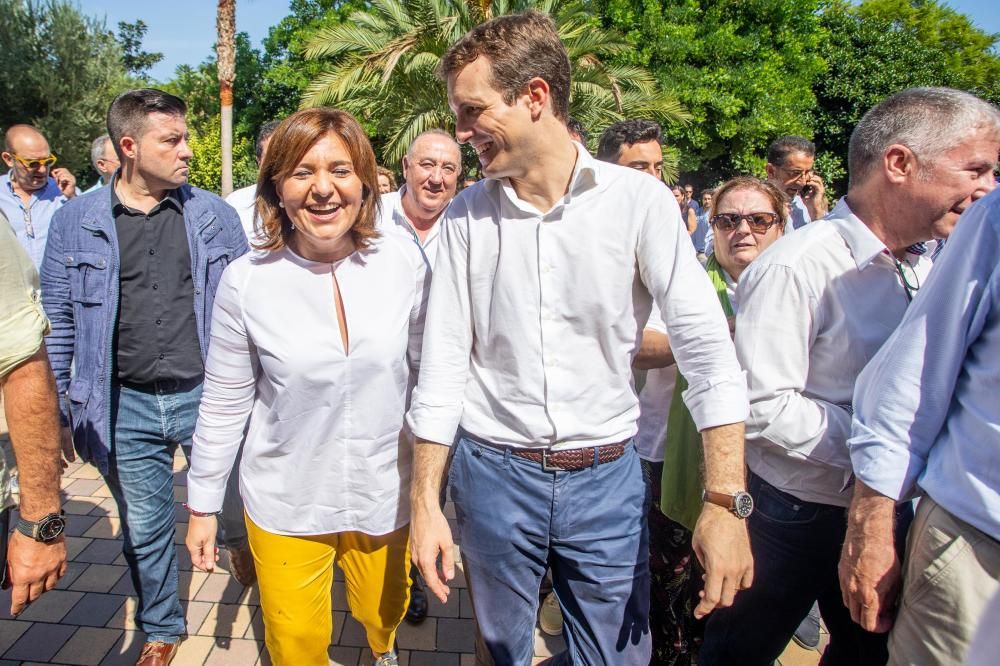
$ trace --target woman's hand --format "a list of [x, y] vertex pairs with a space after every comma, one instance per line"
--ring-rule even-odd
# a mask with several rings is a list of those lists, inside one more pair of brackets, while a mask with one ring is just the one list
[[189, 551], [194, 566], [203, 571], [212, 572], [215, 564], [219, 558], [219, 551], [216, 545], [217, 519], [214, 515], [208, 516], [200, 516], [190, 515], [185, 543]]

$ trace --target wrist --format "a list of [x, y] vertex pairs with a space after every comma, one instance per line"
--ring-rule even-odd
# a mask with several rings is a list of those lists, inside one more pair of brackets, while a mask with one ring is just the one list
[[194, 509], [186, 503], [184, 503], [183, 506], [188, 512], [191, 516], [201, 518], [206, 518], [213, 517], [217, 516], [220, 512], [219, 511], [211, 512], [197, 511], [199, 510]]

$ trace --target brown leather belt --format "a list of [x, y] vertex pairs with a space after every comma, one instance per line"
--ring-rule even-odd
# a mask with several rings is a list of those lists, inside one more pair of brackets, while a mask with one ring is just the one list
[[[598, 466], [619, 459], [625, 452], [629, 439], [622, 442], [600, 446], [556, 451], [549, 449], [532, 449], [510, 448], [511, 454], [541, 464], [543, 471], [570, 471], [583, 469], [593, 466], [596, 454]], [[489, 446], [502, 450], [508, 448], [488, 444]]]

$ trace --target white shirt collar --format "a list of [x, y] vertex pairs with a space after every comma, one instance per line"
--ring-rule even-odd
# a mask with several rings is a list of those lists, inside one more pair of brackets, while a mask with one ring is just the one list
[[831, 212], [828, 221], [835, 226], [848, 247], [859, 271], [864, 270], [874, 259], [887, 250], [884, 244], [863, 221], [854, 214], [847, 203], [845, 198], [841, 198]]
[[509, 178], [497, 179], [491, 179], [487, 180], [487, 186], [499, 187], [511, 204], [521, 211], [531, 216], [541, 215], [548, 215], [561, 207], [570, 203], [574, 197], [599, 185], [600, 162], [595, 159], [580, 143], [572, 142], [577, 151], [577, 158], [566, 194], [557, 202], [550, 211], [544, 212], [539, 211], [532, 205], [519, 198], [511, 183]]

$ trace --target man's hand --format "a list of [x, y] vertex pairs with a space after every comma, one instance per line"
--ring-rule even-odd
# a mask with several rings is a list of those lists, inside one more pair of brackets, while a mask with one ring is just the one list
[[57, 184], [63, 195], [68, 198], [72, 198], [76, 196], [76, 180], [74, 175], [67, 169], [63, 167], [58, 167], [51, 170], [51, 175]]
[[[416, 564], [429, 588], [442, 603], [446, 603], [450, 592], [448, 582], [455, 577], [454, 548], [451, 530], [445, 517], [435, 497], [431, 506], [414, 506], [411, 519], [410, 540], [411, 559]], [[440, 567], [437, 565], [440, 554]]]
[[848, 529], [838, 569], [843, 600], [853, 620], [868, 632], [887, 633], [892, 627], [901, 584], [901, 569], [894, 545], [894, 500], [879, 494], [858, 480], [850, 511]]
[[737, 518], [733, 513], [723, 507], [706, 502], [696, 525], [693, 537], [693, 549], [705, 571], [705, 584], [700, 601], [694, 612], [696, 619], [702, 619], [716, 608], [732, 606], [737, 591], [750, 588], [753, 580], [753, 559], [745, 520]]
[[812, 220], [816, 220], [825, 216], [828, 212], [828, 208], [825, 196], [825, 186], [821, 177], [813, 171], [800, 192], [800, 196], [808, 211]]
[[[454, 546], [450, 528], [440, 506], [441, 489], [448, 460], [448, 447], [423, 440], [417, 439], [414, 449], [414, 461], [412, 475], [410, 541], [411, 560], [416, 564], [431, 591], [442, 603], [446, 603], [450, 590], [447, 583], [455, 577]], [[440, 569], [437, 563], [440, 555]]]
[[54, 588], [59, 580], [66, 572], [67, 553], [64, 538], [60, 537], [51, 543], [42, 543], [28, 537], [15, 530], [11, 535], [7, 556], [9, 572], [8, 581], [12, 587], [10, 614], [15, 617], [22, 612], [28, 604], [36, 600], [45, 592]]
[[76, 458], [73, 439], [73, 432], [71, 427], [63, 427], [61, 430], [61, 444], [63, 459], [62, 465], [64, 470], [68, 467], [68, 463], [75, 462]]
[[196, 516], [192, 514], [189, 518], [188, 528], [185, 543], [189, 551], [194, 566], [203, 571], [210, 572], [214, 571], [214, 567], [219, 558], [219, 550], [216, 544], [217, 520], [215, 516]]

